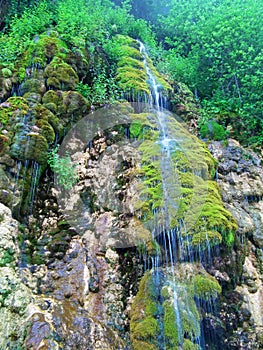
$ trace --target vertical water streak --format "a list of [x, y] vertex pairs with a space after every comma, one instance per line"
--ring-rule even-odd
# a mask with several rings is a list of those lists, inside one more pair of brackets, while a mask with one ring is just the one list
[[[176, 243], [177, 239], [176, 235], [176, 231], [170, 228], [170, 209], [177, 210], [177, 203], [173, 201], [176, 199], [170, 194], [174, 192], [177, 193], [179, 185], [176, 178], [175, 171], [171, 158], [171, 146], [177, 141], [170, 138], [169, 139], [165, 115], [162, 107], [163, 103], [162, 102], [163, 98], [159, 90], [161, 88], [158, 84], [147, 63], [147, 55], [145, 47], [143, 43], [139, 42], [140, 46], [140, 52], [141, 52], [148, 79], [151, 92], [150, 99], [151, 107], [156, 109], [156, 113], [158, 121], [160, 133], [161, 155], [161, 172], [162, 178], [163, 196], [165, 205], [164, 210], [164, 226], [163, 228], [164, 242], [168, 241], [167, 244], [168, 246], [165, 252], [166, 257], [166, 261], [170, 263], [172, 274], [173, 304], [176, 317], [175, 321], [177, 326], [178, 334], [178, 340], [179, 344], [183, 344], [183, 334], [181, 318], [179, 306], [179, 299], [177, 289], [177, 284], [174, 265], [177, 258], [177, 250]], [[159, 274], [158, 267], [157, 265], [154, 274]]]
[[33, 207], [35, 196], [35, 194], [39, 178], [40, 168], [38, 163], [37, 162], [33, 162], [32, 170], [31, 175], [30, 193], [29, 196], [29, 203], [28, 205], [30, 214], [32, 214]]

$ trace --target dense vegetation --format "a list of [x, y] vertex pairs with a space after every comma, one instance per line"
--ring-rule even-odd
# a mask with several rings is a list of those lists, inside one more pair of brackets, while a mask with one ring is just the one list
[[96, 67], [94, 74], [96, 84], [92, 87], [80, 85], [79, 89], [89, 98], [98, 101], [110, 100], [116, 91], [109, 91], [109, 85], [114, 87], [115, 61], [118, 50], [112, 41], [112, 37], [119, 33], [141, 39], [146, 43], [154, 60], [160, 71], [170, 75], [173, 80], [186, 83], [192, 90], [204, 109], [199, 127], [204, 129], [208, 123], [220, 124], [229, 131], [231, 136], [237, 137], [244, 143], [260, 146], [263, 140], [263, 69], [263, 16], [263, 3], [256, 0], [170, 0], [146, 1], [130, 0], [112, 2], [108, 0], [23, 0], [19, 1], [2, 1], [2, 7], [7, 13], [4, 21], [1, 25], [2, 31], [0, 35], [0, 59], [4, 67], [12, 70], [17, 57], [28, 47], [32, 38], [46, 30], [54, 27], [64, 41], [76, 50], [87, 49], [91, 56], [100, 51], [102, 60]]

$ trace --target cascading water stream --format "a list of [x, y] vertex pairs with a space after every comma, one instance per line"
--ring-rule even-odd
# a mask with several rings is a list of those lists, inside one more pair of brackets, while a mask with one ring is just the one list
[[[171, 193], [175, 193], [178, 201], [180, 195], [179, 191], [180, 185], [176, 176], [176, 169], [175, 169], [171, 159], [171, 152], [177, 143], [175, 139], [169, 137], [169, 131], [166, 123], [164, 109], [164, 103], [165, 99], [159, 91], [162, 87], [158, 84], [147, 63], [147, 55], [145, 47], [143, 43], [139, 42], [140, 46], [140, 51], [142, 55], [144, 64], [146, 71], [151, 92], [150, 101], [151, 108], [155, 108], [155, 110], [159, 126], [160, 134], [160, 138], [159, 142], [161, 146], [161, 169], [163, 192], [165, 206], [164, 211], [164, 226], [162, 227], [165, 243], [167, 239], [167, 246], [165, 247], [166, 263], [170, 262], [172, 277], [173, 300], [173, 304], [176, 317], [175, 321], [177, 325], [179, 345], [183, 343], [183, 332], [179, 304], [179, 298], [175, 272], [175, 263], [178, 259], [177, 234], [180, 233], [176, 230], [171, 230], [169, 210], [178, 210], [178, 204], [171, 195]], [[154, 263], [153, 266], [156, 276], [159, 276], [159, 264]], [[160, 338], [163, 338], [163, 342], [160, 347], [165, 350], [165, 337], [161, 335]], [[158, 288], [161, 282], [158, 279]], [[160, 231], [159, 227], [154, 229], [159, 231]], [[159, 327], [163, 332], [163, 326]], [[155, 231], [153, 235], [157, 235]], [[155, 259], [159, 259], [158, 255]], [[158, 212], [155, 213], [158, 217]]]
[[[166, 100], [162, 93], [162, 86], [158, 84], [157, 79], [150, 68], [148, 62], [148, 56], [144, 45], [139, 40], [140, 50], [143, 60], [151, 93], [149, 97], [150, 112], [154, 112], [157, 118], [158, 130], [159, 128], [160, 162], [163, 196], [164, 204], [163, 209], [154, 211], [154, 221], [155, 223], [152, 234], [162, 242], [163, 253], [154, 257], [151, 265], [153, 273], [155, 285], [160, 294], [163, 285], [169, 286], [172, 290], [173, 307], [174, 311], [178, 342], [178, 350], [184, 347], [185, 336], [199, 349], [204, 349], [206, 342], [204, 338], [204, 331], [200, 322], [200, 317], [195, 313], [188, 295], [189, 291], [178, 278], [179, 275], [184, 276], [184, 264], [188, 264], [194, 275], [199, 272], [195, 272], [195, 262], [205, 263], [208, 264], [212, 262], [212, 253], [208, 233], [206, 233], [206, 254], [202, 249], [201, 244], [194, 250], [189, 239], [185, 225], [183, 221], [179, 222], [178, 227], [173, 227], [172, 218], [171, 213], [178, 211], [181, 192], [181, 186], [176, 165], [172, 159], [173, 153], [179, 150], [184, 153], [180, 146], [180, 140], [175, 139], [172, 133], [169, 129], [169, 122], [167, 122], [167, 113], [165, 112]], [[159, 348], [163, 350], [170, 348], [166, 341], [165, 331], [163, 325], [162, 297], [159, 297], [158, 306], [159, 314], [158, 318], [160, 327]], [[210, 314], [215, 313], [216, 297], [213, 297], [200, 304], [198, 300], [196, 302], [197, 309], [201, 309]], [[185, 314], [193, 326], [194, 331], [188, 335], [183, 325]], [[193, 176], [198, 176], [202, 179], [202, 169], [193, 171]], [[211, 343], [213, 334], [208, 334]], [[203, 226], [206, 227], [205, 221]]]

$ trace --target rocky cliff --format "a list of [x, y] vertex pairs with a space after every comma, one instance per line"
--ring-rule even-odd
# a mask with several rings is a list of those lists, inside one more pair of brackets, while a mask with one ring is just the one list
[[[244, 149], [236, 141], [212, 142], [207, 146], [189, 133], [184, 125], [171, 115], [167, 116], [169, 128], [177, 135], [181, 149], [173, 153], [172, 164], [177, 167], [178, 190], [180, 194], [179, 209], [170, 211], [170, 227], [178, 227], [183, 221], [191, 230], [182, 230], [181, 258], [175, 263], [172, 258], [165, 259], [165, 245], [168, 239], [165, 230], [157, 231], [153, 239], [148, 224], [156, 219], [155, 212], [160, 213], [157, 227], [163, 225], [167, 203], [162, 185], [158, 138], [158, 124], [149, 110], [144, 111], [142, 102], [149, 102], [151, 93], [138, 42], [130, 38], [119, 36], [115, 39], [120, 48], [115, 78], [127, 101], [115, 102], [114, 108], [96, 103], [83, 95], [83, 83], [92, 86], [92, 69], [105, 58], [103, 52], [95, 52], [93, 58], [87, 52], [69, 48], [55, 33], [51, 31], [35, 38], [14, 67], [1, 67], [0, 88], [0, 117], [1, 123], [0, 146], [0, 233], [0, 349], [161, 349], [163, 338], [167, 341], [166, 348], [198, 349], [198, 345], [211, 349], [259, 349], [263, 346], [262, 325], [263, 288], [262, 283], [263, 172], [260, 155]], [[164, 99], [171, 110], [195, 127], [198, 116], [198, 110], [191, 92], [182, 84], [170, 84], [155, 70], [149, 58], [148, 65], [162, 86]], [[172, 304], [174, 279], [178, 280], [178, 307], [185, 315], [182, 322], [183, 339], [173, 333], [180, 328]], [[62, 142], [59, 156], [62, 161], [57, 169], [50, 159], [50, 151]], [[160, 268], [160, 282], [156, 283], [155, 262]], [[174, 184], [173, 174], [166, 177], [167, 184]], [[203, 334], [205, 341], [201, 345], [196, 341]], [[71, 182], [70, 169], [77, 174]], [[217, 306], [217, 311], [207, 308], [212, 304]], [[88, 121], [88, 129], [82, 123]], [[70, 155], [71, 163], [66, 162]]]

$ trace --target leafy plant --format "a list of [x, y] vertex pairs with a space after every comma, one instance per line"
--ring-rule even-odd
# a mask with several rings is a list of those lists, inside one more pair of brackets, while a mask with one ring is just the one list
[[214, 120], [209, 120], [201, 126], [199, 131], [202, 138], [207, 138], [212, 139], [218, 141], [223, 140], [226, 138], [227, 134], [223, 127]]
[[105, 65], [102, 63], [96, 65], [94, 73], [93, 81], [92, 86], [87, 85], [80, 82], [77, 87], [77, 91], [83, 95], [92, 104], [98, 104], [113, 103], [120, 98], [120, 93], [119, 88], [116, 82], [112, 73], [108, 74]]
[[69, 155], [67, 153], [65, 157], [60, 157], [58, 154], [59, 146], [58, 144], [50, 153], [49, 151], [49, 156], [47, 161], [52, 171], [56, 174], [59, 185], [63, 186], [66, 190], [70, 189], [77, 183], [78, 179], [75, 169], [76, 168], [76, 164], [72, 163]]

